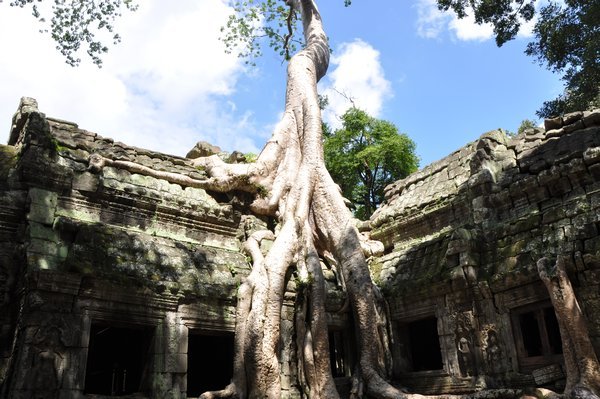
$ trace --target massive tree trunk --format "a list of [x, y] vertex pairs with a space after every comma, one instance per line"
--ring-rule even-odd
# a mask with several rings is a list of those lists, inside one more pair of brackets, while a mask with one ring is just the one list
[[562, 343], [566, 375], [565, 395], [572, 398], [581, 399], [600, 398], [600, 364], [593, 348], [583, 314], [580, 308], [565, 268], [565, 261], [564, 257], [558, 257], [555, 263], [546, 258], [542, 258], [537, 262], [538, 272], [548, 291], [558, 320]]
[[[226, 165], [215, 156], [197, 160], [198, 165], [205, 167], [211, 178], [207, 184], [211, 189], [221, 191], [239, 189], [260, 193], [250, 207], [255, 213], [277, 217], [277, 232], [257, 232], [248, 239], [245, 247], [253, 260], [252, 271], [239, 290], [235, 344], [234, 376], [231, 384], [222, 391], [204, 393], [201, 398], [226, 397], [258, 397], [281, 398], [279, 361], [280, 321], [286, 281], [291, 268], [295, 268], [307, 296], [304, 310], [298, 309], [302, 320], [296, 322], [301, 382], [310, 398], [334, 398], [338, 396], [330, 370], [327, 327], [324, 308], [325, 295], [320, 258], [326, 256], [333, 260], [343, 278], [358, 331], [359, 375], [368, 393], [375, 397], [386, 398], [403, 396], [383, 379], [378, 326], [374, 318], [376, 314], [374, 289], [363, 251], [369, 245], [359, 237], [354, 218], [347, 207], [338, 187], [332, 180], [324, 165], [322, 143], [321, 118], [316, 89], [317, 82], [326, 72], [329, 59], [329, 48], [317, 7], [313, 0], [299, 0], [292, 4], [302, 17], [306, 46], [289, 61], [285, 110], [282, 120], [254, 164], [244, 165]], [[266, 238], [275, 239], [272, 247], [264, 257], [260, 249], [260, 241]]]

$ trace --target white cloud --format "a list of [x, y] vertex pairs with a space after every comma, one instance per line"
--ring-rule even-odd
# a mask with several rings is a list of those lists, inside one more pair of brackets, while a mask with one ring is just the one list
[[[517, 35], [517, 37], [524, 38], [528, 39], [533, 37], [534, 35], [534, 28], [538, 18], [537, 13], [532, 20], [528, 22], [523, 22]], [[540, 2], [536, 2], [537, 5]]]
[[417, 33], [420, 37], [427, 38], [437, 38], [446, 28], [448, 21], [449, 15], [440, 11], [437, 7], [435, 0], [420, 0], [416, 2], [417, 14]]
[[340, 126], [339, 118], [352, 104], [350, 98], [357, 107], [364, 110], [373, 116], [379, 116], [384, 101], [392, 95], [391, 84], [385, 77], [379, 58], [379, 52], [369, 44], [357, 38], [352, 42], [343, 44], [334, 51], [330, 64], [330, 70], [324, 82], [320, 84], [320, 93], [328, 96], [329, 104], [324, 113], [323, 119], [335, 128]]
[[468, 41], [484, 41], [493, 37], [493, 30], [490, 24], [477, 25], [471, 15], [459, 20], [453, 12], [443, 12], [438, 9], [436, 0], [418, 0], [416, 5], [417, 11], [417, 34], [421, 37], [430, 39], [439, 37], [444, 31], [449, 30], [453, 33], [453, 37], [459, 40]]
[[[453, 38], [463, 41], [484, 41], [494, 38], [493, 28], [491, 24], [476, 24], [473, 15], [468, 15], [462, 19], [458, 19], [452, 11], [443, 12], [438, 9], [436, 0], [418, 0], [415, 6], [417, 10], [417, 19], [416, 26], [418, 36], [429, 39], [439, 38], [442, 33], [446, 31], [450, 31]], [[524, 38], [529, 38], [533, 36], [533, 30], [537, 17], [534, 17], [530, 22], [523, 22], [517, 36]], [[538, 9], [544, 0], [537, 0], [535, 5]]]
[[463, 41], [484, 41], [493, 38], [493, 27], [489, 24], [477, 24], [473, 16], [469, 15], [461, 19], [459, 19], [454, 15], [448, 25], [453, 32], [456, 38]]
[[22, 95], [37, 98], [41, 111], [50, 116], [75, 121], [81, 127], [129, 144], [182, 156], [199, 140], [206, 140], [230, 150], [235, 149], [257, 152], [257, 146], [246, 134], [257, 130], [252, 121], [252, 115], [238, 110], [228, 96], [234, 92], [238, 77], [243, 73], [242, 63], [236, 56], [225, 54], [219, 37], [219, 27], [223, 25], [231, 11], [226, 0], [180, 0], [173, 2], [145, 0], [134, 14], [125, 13], [117, 28], [123, 39], [122, 44], [112, 47], [104, 59], [104, 66], [100, 70], [86, 61], [78, 69], [67, 66], [50, 39], [39, 34], [29, 11], [3, 5], [0, 17], [0, 50], [3, 60], [0, 64], [0, 123], [8, 129], [11, 117]]

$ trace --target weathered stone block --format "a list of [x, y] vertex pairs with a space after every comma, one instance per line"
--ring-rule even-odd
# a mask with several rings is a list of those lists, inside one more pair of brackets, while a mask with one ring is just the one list
[[32, 239], [27, 247], [28, 253], [33, 253], [42, 255], [46, 255], [54, 257], [57, 257], [59, 252], [57, 244], [54, 242], [38, 239]]
[[600, 125], [600, 111], [597, 109], [591, 112], [584, 112], [583, 121], [585, 126], [588, 127], [596, 126]]
[[73, 179], [72, 185], [73, 189], [86, 192], [95, 192], [99, 185], [99, 178], [97, 175], [87, 172], [85, 172], [80, 174], [76, 174]]
[[544, 124], [544, 126], [545, 130], [560, 129], [563, 125], [563, 121], [561, 117], [555, 117], [557, 118], [553, 118], [545, 119]]
[[582, 256], [584, 264], [587, 268], [592, 269], [600, 269], [600, 254], [594, 254], [586, 253]]
[[171, 373], [185, 373], [187, 370], [188, 363], [188, 358], [187, 353], [183, 354], [180, 353], [176, 354], [164, 354], [164, 372]]
[[547, 210], [543, 213], [542, 222], [544, 224], [548, 224], [553, 223], [561, 219], [565, 218], [565, 210], [562, 206], [558, 206], [558, 207], [551, 208]]
[[35, 222], [31, 222], [28, 226], [28, 233], [31, 238], [39, 239], [55, 243], [59, 241], [59, 237], [57, 231], [46, 225]]
[[535, 370], [533, 370], [532, 374], [537, 385], [544, 385], [549, 383], [553, 381], [559, 380], [565, 378], [565, 376], [559, 364], [556, 364]]
[[566, 177], [562, 177], [551, 183], [547, 184], [548, 191], [552, 197], [559, 197], [571, 191], [572, 187], [568, 178]]
[[49, 225], [53, 224], [54, 214], [56, 208], [58, 195], [54, 192], [36, 188], [30, 188], [28, 198], [30, 202], [30, 209], [27, 218], [31, 221]]
[[586, 253], [591, 253], [591, 254], [595, 253], [600, 252], [600, 235], [599, 237], [595, 237], [588, 239], [584, 241], [584, 249]]
[[588, 168], [589, 171], [592, 177], [595, 181], [600, 181], [600, 163], [595, 163], [597, 164], [590, 165]]
[[511, 227], [511, 234], [515, 234], [526, 231], [532, 230], [538, 226], [542, 220], [541, 215], [537, 214], [532, 215], [516, 221], [514, 223]]
[[61, 263], [61, 259], [56, 256], [51, 256], [46, 254], [32, 253], [28, 253], [27, 258], [27, 265], [30, 270], [58, 270]]

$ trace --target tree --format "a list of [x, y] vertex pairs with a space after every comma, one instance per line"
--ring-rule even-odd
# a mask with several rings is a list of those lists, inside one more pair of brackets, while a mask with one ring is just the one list
[[521, 123], [517, 131], [517, 134], [520, 134], [524, 132], [529, 129], [533, 129], [537, 127], [536, 123], [533, 121], [529, 119], [524, 119]]
[[[325, 291], [320, 259], [325, 259], [343, 276], [358, 333], [359, 363], [354, 376], [357, 386], [365, 384], [367, 392], [376, 397], [399, 397], [403, 394], [384, 380], [382, 344], [377, 324], [372, 321], [373, 315], [377, 315], [376, 288], [372, 282], [363, 249], [372, 253], [374, 246], [361, 238], [337, 185], [333, 181], [324, 164], [320, 109], [316, 85], [327, 69], [329, 60], [329, 47], [318, 10], [313, 0], [287, 2], [292, 11], [300, 13], [306, 46], [289, 60], [285, 110], [281, 121], [255, 163], [249, 164], [227, 165], [215, 156], [197, 161], [212, 176], [205, 187], [218, 191], [243, 190], [256, 193], [260, 186], [266, 194], [256, 198], [250, 207], [254, 212], [276, 218], [278, 226], [274, 231], [258, 231], [247, 239], [246, 248], [253, 260], [252, 271], [239, 290], [236, 323], [234, 374], [231, 384], [222, 391], [203, 394], [202, 398], [223, 397], [281, 397], [280, 370], [277, 349], [279, 341], [281, 312], [287, 276], [293, 271], [297, 276], [302, 306], [298, 309], [297, 334], [299, 373], [307, 396], [318, 398], [338, 398], [330, 369], [327, 328], [324, 305]], [[265, 256], [260, 250], [260, 241], [273, 238], [274, 244]]]
[[396, 126], [390, 122], [373, 118], [363, 111], [356, 108], [350, 108], [342, 117], [343, 127], [332, 133], [324, 132], [325, 139], [324, 148], [325, 164], [334, 181], [340, 185], [343, 195], [351, 201], [357, 208], [354, 214], [361, 219], [368, 219], [383, 200], [384, 188], [395, 181], [405, 177], [418, 169], [418, 158], [415, 153], [415, 144], [406, 134], [399, 134]]
[[574, 398], [598, 398], [600, 391], [600, 365], [592, 344], [582, 311], [579, 305], [566, 270], [566, 259], [560, 255], [554, 262], [547, 258], [538, 259], [537, 266], [538, 274], [549, 292], [551, 301], [555, 310], [562, 340], [566, 377], [566, 383], [565, 392]]
[[119, 34], [114, 32], [113, 22], [120, 17], [123, 9], [134, 11], [137, 7], [133, 0], [53, 0], [49, 26], [46, 26], [46, 15], [40, 9], [39, 4], [42, 0], [12, 0], [9, 5], [24, 8], [31, 5], [33, 16], [42, 23], [41, 32], [50, 33], [51, 37], [57, 44], [57, 48], [65, 58], [67, 63], [73, 66], [77, 65], [82, 61], [79, 57], [79, 51], [82, 45], [87, 46], [86, 53], [98, 67], [102, 64], [101, 56], [108, 51], [108, 47], [97, 37], [107, 32], [113, 45], [121, 41]]
[[[567, 0], [563, 1], [550, 1], [538, 10], [534, 30], [535, 39], [529, 43], [525, 52], [553, 72], [561, 73], [565, 84], [565, 91], [556, 99], [544, 102], [537, 115], [543, 119], [569, 112], [600, 107], [600, 30], [597, 25], [600, 20], [600, 2], [584, 0]], [[505, 0], [497, 1], [475, 0], [437, 0], [438, 7], [442, 10], [452, 9], [459, 18], [464, 18], [470, 10], [478, 24], [489, 23], [493, 25], [497, 45], [500, 46], [515, 37], [524, 22], [532, 21], [536, 15], [535, 0]]]
[[566, 8], [557, 3], [551, 3], [541, 9], [539, 18], [534, 30], [537, 40], [528, 45], [526, 54], [534, 57], [542, 64], [546, 64], [551, 71], [564, 73], [562, 78], [565, 82], [565, 92], [556, 99], [544, 102], [543, 107], [536, 113], [541, 117], [550, 117], [569, 112], [600, 107], [600, 31], [599, 27], [600, 15], [600, 4], [596, 1], [576, 1], [570, 0], [565, 2]]

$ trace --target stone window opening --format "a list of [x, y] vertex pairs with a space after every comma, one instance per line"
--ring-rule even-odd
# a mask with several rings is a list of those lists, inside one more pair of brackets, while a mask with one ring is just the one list
[[562, 343], [557, 319], [553, 308], [549, 302], [544, 302], [520, 308], [512, 312], [512, 321], [519, 364], [521, 371], [526, 372], [552, 364], [562, 362]]
[[188, 358], [187, 381], [187, 397], [197, 397], [205, 391], [219, 390], [230, 383], [233, 373], [234, 347], [234, 334], [227, 332], [223, 332], [195, 330], [190, 330], [188, 337]]
[[342, 330], [330, 330], [328, 334], [329, 341], [330, 361], [332, 375], [334, 378], [347, 377], [351, 375], [351, 366], [349, 363], [346, 338]]
[[104, 322], [91, 322], [90, 333], [84, 390], [84, 394], [91, 394], [113, 396], [123, 396], [138, 393], [147, 393], [150, 389], [151, 356], [153, 352], [154, 329], [142, 326], [119, 326]]
[[399, 336], [401, 344], [403, 348], [404, 366], [406, 372], [432, 371], [443, 370], [443, 359], [441, 350], [436, 317], [430, 317], [402, 324], [399, 329]]

